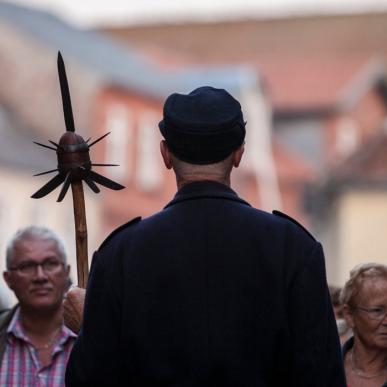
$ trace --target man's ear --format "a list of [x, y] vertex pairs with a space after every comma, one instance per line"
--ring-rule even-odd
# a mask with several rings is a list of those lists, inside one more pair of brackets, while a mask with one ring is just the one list
[[12, 290], [12, 282], [10, 278], [10, 272], [6, 271], [3, 272], [3, 277], [8, 287]]
[[240, 147], [235, 150], [233, 156], [233, 166], [236, 168], [238, 168], [242, 158], [243, 152], [244, 154], [244, 142]]
[[166, 140], [161, 140], [160, 145], [160, 151], [163, 158], [164, 163], [167, 169], [171, 169], [172, 167], [172, 155], [165, 141]]

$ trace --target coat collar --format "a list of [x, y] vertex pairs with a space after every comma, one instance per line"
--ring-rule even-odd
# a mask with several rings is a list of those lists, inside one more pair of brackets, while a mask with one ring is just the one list
[[167, 208], [175, 204], [183, 201], [192, 200], [199, 198], [226, 199], [239, 202], [246, 205], [250, 206], [250, 204], [238, 197], [235, 191], [234, 191], [229, 187], [223, 184], [213, 181], [198, 181], [186, 185], [181, 188], [176, 194], [173, 200], [168, 203], [164, 208]]

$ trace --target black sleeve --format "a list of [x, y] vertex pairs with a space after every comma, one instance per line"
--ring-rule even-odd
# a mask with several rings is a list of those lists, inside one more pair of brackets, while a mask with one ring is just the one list
[[317, 242], [315, 247], [303, 262], [289, 286], [288, 310], [290, 322], [291, 352], [291, 386], [304, 387], [346, 387], [340, 344], [326, 280], [324, 256], [321, 245]]
[[118, 385], [122, 373], [120, 360], [121, 350], [120, 346], [121, 326], [122, 280], [122, 268], [120, 263], [119, 252], [114, 248], [108, 248], [113, 244], [108, 245], [102, 251], [94, 253], [87, 289], [85, 303], [83, 324], [70, 356], [66, 372], [66, 386], [111, 386]]

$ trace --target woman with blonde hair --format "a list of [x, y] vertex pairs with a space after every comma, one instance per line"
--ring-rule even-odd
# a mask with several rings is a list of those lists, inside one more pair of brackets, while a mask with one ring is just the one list
[[387, 381], [387, 266], [375, 263], [367, 263], [355, 267], [350, 273], [350, 277], [343, 288], [341, 294], [344, 316], [353, 331], [353, 337], [346, 342], [343, 347], [344, 364], [346, 373], [348, 387], [382, 387]]

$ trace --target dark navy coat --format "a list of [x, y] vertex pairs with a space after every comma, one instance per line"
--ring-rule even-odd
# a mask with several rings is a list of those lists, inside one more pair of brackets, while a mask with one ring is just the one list
[[253, 208], [228, 187], [214, 182], [198, 182], [184, 186], [161, 212], [143, 220], [137, 219], [113, 233], [94, 255], [88, 284], [83, 327], [73, 349], [67, 369], [66, 382], [68, 386], [112, 386], [116, 385], [145, 387], [160, 386], [227, 386], [231, 387], [246, 386], [345, 387], [339, 341], [326, 283], [324, 258], [321, 246], [300, 226], [282, 216], [269, 214]]

